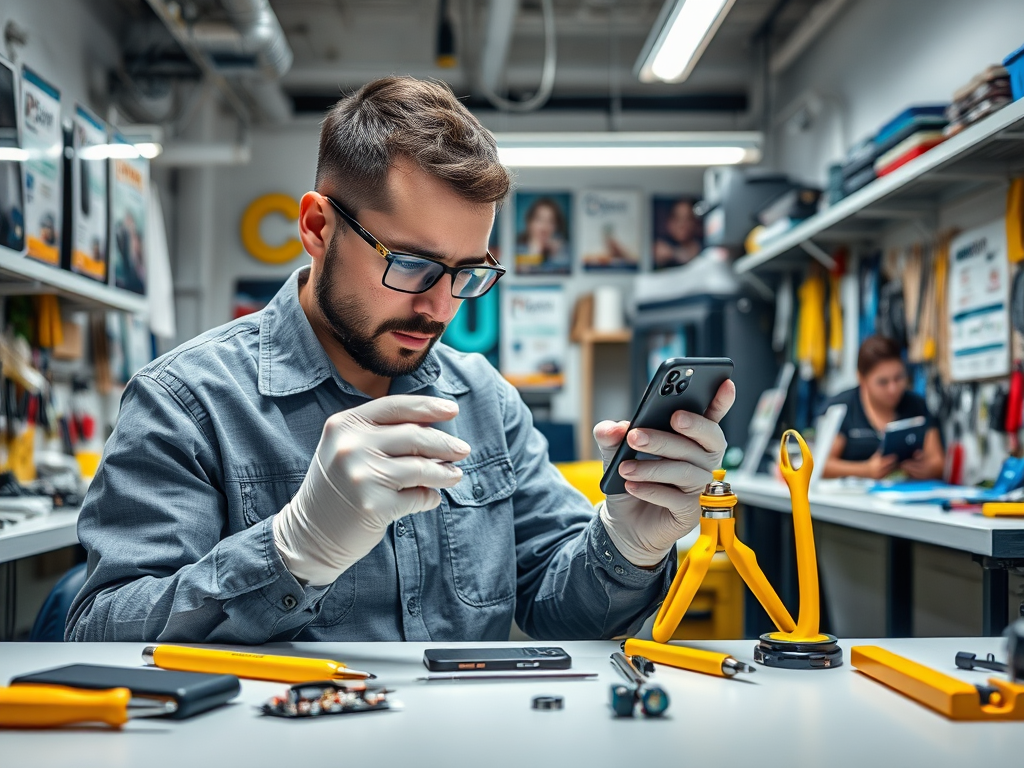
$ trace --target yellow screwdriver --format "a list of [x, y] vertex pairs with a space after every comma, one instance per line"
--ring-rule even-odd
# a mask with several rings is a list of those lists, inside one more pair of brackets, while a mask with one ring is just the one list
[[0, 689], [0, 728], [37, 728], [58, 727], [72, 724], [96, 722], [119, 728], [130, 719], [171, 714], [177, 710], [177, 704], [174, 700], [155, 697], [134, 696], [130, 690], [124, 687], [105, 690], [90, 690], [51, 685], [21, 684]]
[[142, 653], [144, 663], [165, 669], [220, 674], [229, 674], [244, 678], [292, 683], [299, 683], [328, 680], [363, 680], [376, 678], [373, 674], [348, 668], [343, 662], [327, 659], [271, 655], [247, 652], [168, 645], [147, 646]]
[[734, 677], [738, 672], [751, 673], [757, 671], [754, 667], [737, 660], [728, 654], [681, 646], [636, 639], [627, 639], [624, 645], [624, 653], [629, 656], [638, 655], [652, 661], [687, 670], [723, 677]]

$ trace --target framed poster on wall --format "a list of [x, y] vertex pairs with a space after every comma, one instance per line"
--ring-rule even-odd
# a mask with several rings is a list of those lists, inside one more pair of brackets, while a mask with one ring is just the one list
[[640, 212], [642, 199], [640, 191], [628, 190], [587, 190], [580, 195], [578, 222], [580, 260], [584, 271], [634, 271], [638, 270], [641, 245], [641, 229]]
[[515, 248], [515, 270], [517, 274], [543, 274], [547, 275], [570, 274], [572, 267], [571, 220], [572, 194], [568, 192], [524, 192], [516, 192], [515, 201], [516, 241]]
[[564, 385], [568, 340], [566, 303], [563, 287], [558, 285], [528, 286], [511, 285], [502, 291], [501, 302], [502, 307], [500, 371], [507, 380], [519, 389], [542, 390], [560, 389]]

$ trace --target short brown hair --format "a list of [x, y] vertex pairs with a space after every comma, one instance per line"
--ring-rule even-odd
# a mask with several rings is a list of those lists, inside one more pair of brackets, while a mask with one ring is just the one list
[[863, 376], [867, 376], [878, 364], [890, 360], [902, 360], [901, 350], [897, 342], [890, 338], [878, 335], [873, 335], [866, 338], [859, 349], [857, 364], [858, 372]]
[[510, 172], [499, 162], [495, 139], [458, 100], [445, 83], [393, 76], [373, 81], [340, 100], [330, 109], [321, 126], [316, 179], [316, 190], [334, 192], [355, 216], [364, 208], [383, 211], [390, 210], [386, 175], [398, 157], [408, 158], [429, 174], [445, 182], [461, 197], [473, 203], [494, 203], [505, 199], [511, 184]]

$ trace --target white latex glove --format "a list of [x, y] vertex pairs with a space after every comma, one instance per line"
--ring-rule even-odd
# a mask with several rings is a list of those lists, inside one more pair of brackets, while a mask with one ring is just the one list
[[[626, 479], [627, 493], [610, 495], [599, 506], [599, 514], [609, 536], [621, 554], [634, 565], [649, 568], [660, 563], [677, 540], [689, 533], [700, 521], [699, 496], [706, 484], [712, 481], [712, 470], [720, 467], [727, 444], [719, 423], [735, 401], [735, 384], [726, 380], [703, 416], [681, 411], [673, 413], [671, 424], [674, 432], [635, 428], [628, 435], [629, 445], [638, 451], [662, 457], [658, 460], [638, 460], [622, 462], [619, 473]], [[594, 429], [594, 436], [601, 450], [606, 469], [626, 432], [629, 422], [602, 421]]]
[[327, 420], [317, 449], [306, 476], [294, 498], [273, 518], [274, 541], [285, 565], [296, 578], [313, 585], [328, 585], [380, 543], [389, 524], [407, 515], [436, 508], [441, 500], [437, 489], [456, 485], [462, 477], [462, 470], [452, 464], [470, 454], [470, 445], [427, 424], [453, 419], [459, 411], [456, 403], [439, 398], [420, 396], [387, 396], [336, 414]]

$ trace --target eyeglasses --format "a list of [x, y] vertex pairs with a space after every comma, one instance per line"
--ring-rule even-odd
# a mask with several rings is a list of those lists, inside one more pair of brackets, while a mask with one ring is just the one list
[[424, 293], [432, 287], [446, 274], [452, 276], [452, 297], [462, 299], [477, 298], [484, 295], [506, 271], [488, 251], [485, 257], [493, 264], [468, 267], [450, 267], [435, 259], [418, 255], [391, 251], [365, 229], [332, 198], [325, 195], [326, 198], [360, 238], [373, 247], [389, 263], [382, 278], [383, 285], [399, 292], [415, 294]]

